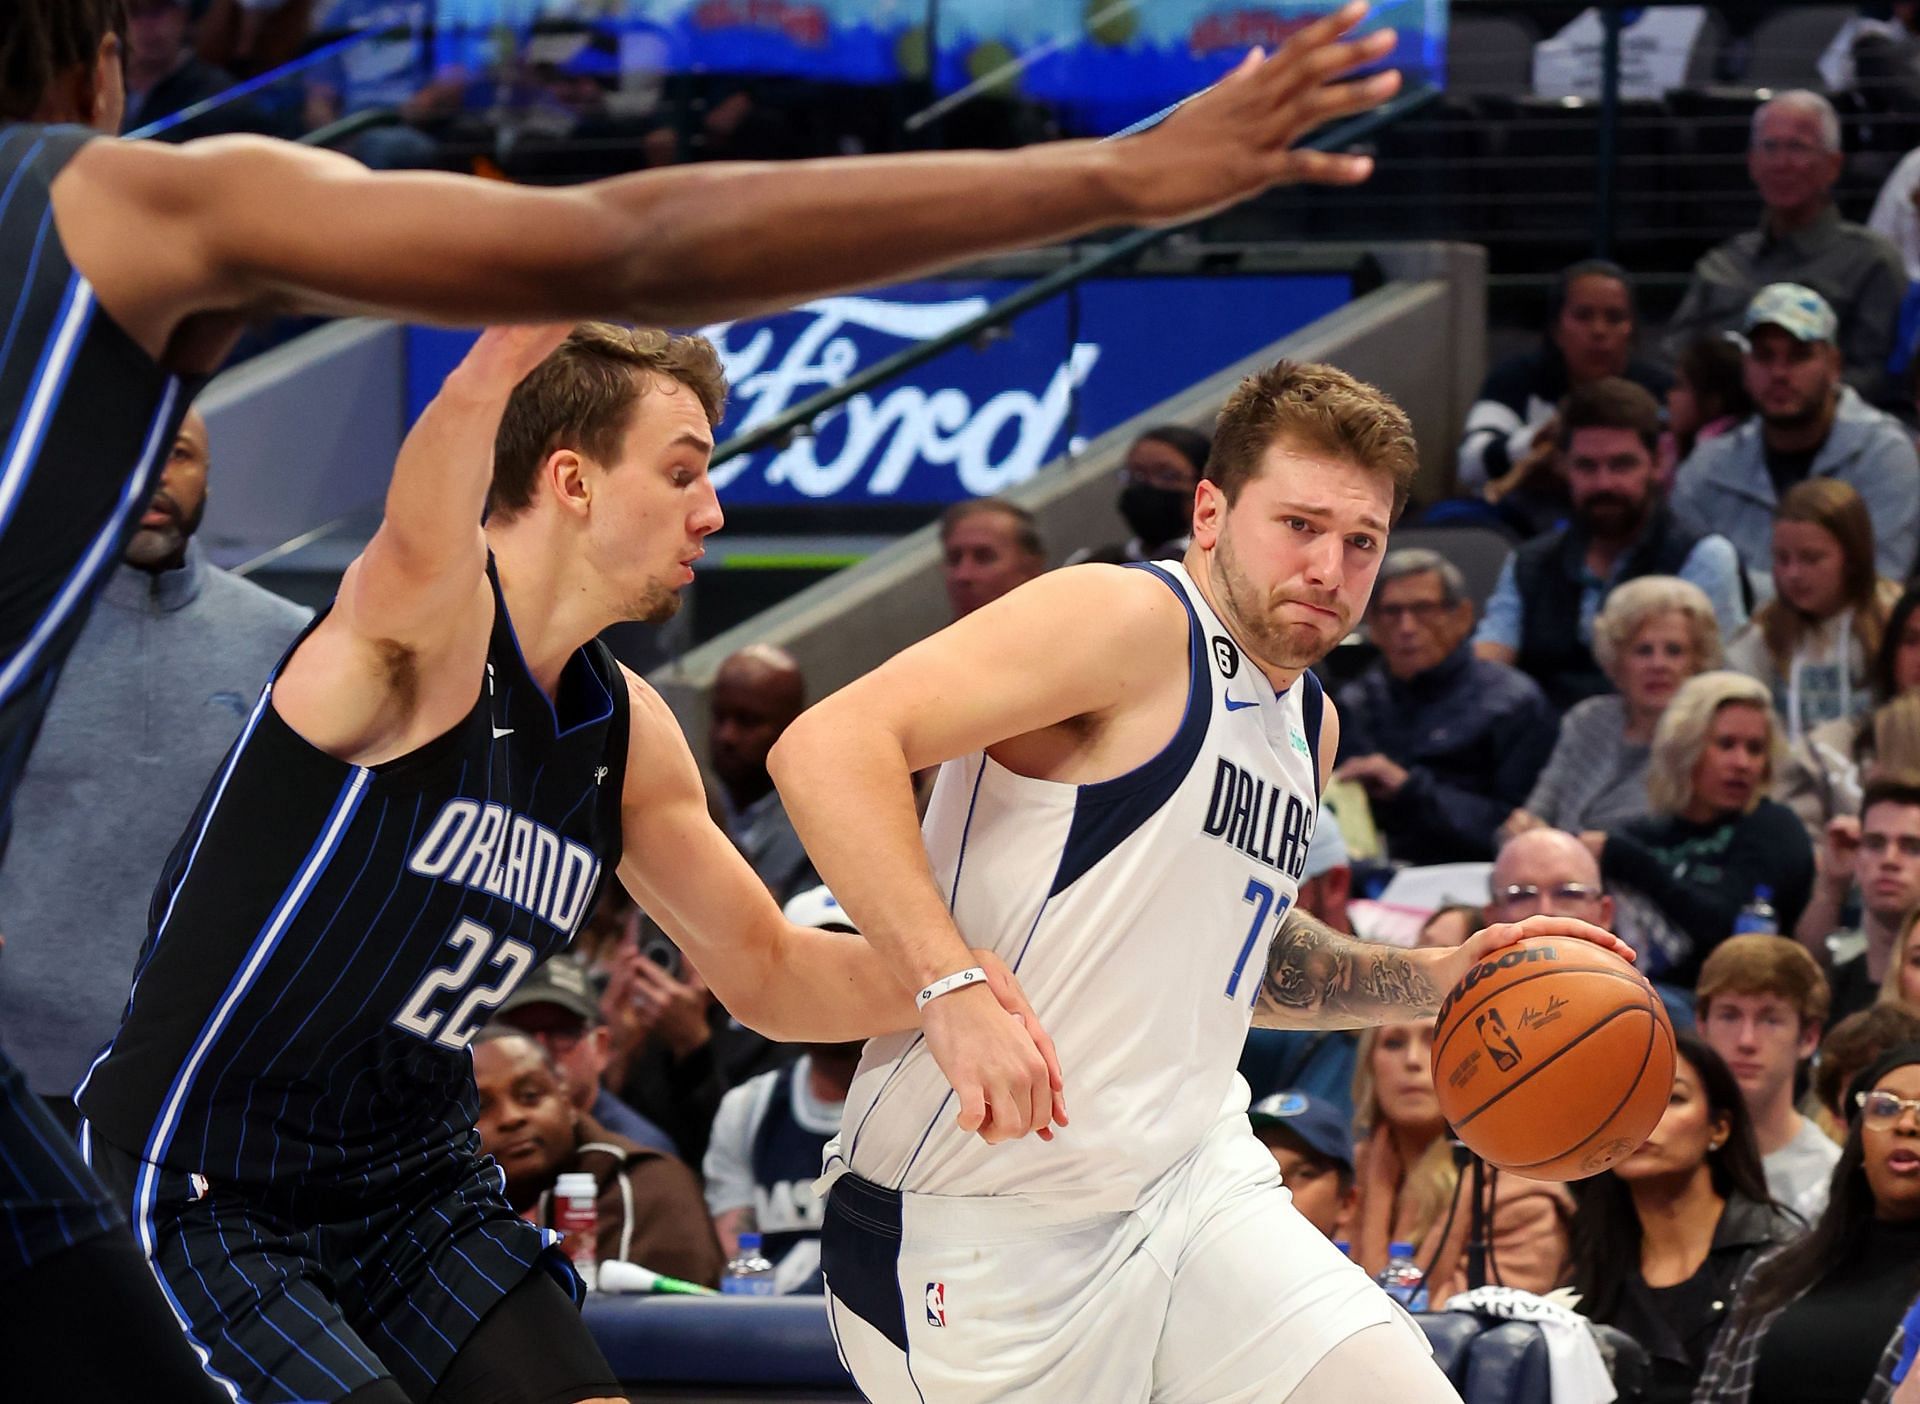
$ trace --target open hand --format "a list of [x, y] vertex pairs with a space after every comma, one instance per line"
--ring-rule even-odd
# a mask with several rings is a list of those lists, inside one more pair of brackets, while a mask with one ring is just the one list
[[1396, 39], [1392, 30], [1380, 30], [1353, 41], [1343, 38], [1365, 18], [1367, 6], [1356, 0], [1300, 29], [1270, 57], [1258, 48], [1212, 88], [1196, 96], [1157, 126], [1120, 144], [1127, 184], [1143, 223], [1187, 220], [1250, 197], [1271, 186], [1294, 183], [1354, 184], [1366, 179], [1373, 168], [1369, 157], [1292, 149], [1301, 138], [1325, 123], [1374, 108], [1399, 90], [1400, 74], [1390, 71], [1347, 84], [1338, 80], [1391, 54]]

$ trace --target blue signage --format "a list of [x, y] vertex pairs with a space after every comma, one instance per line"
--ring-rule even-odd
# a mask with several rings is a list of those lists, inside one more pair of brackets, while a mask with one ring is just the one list
[[[713, 475], [724, 504], [738, 506], [925, 506], [1002, 492], [1026, 480], [1078, 438], [1092, 438], [1348, 302], [1353, 288], [1346, 274], [1209, 276], [1148, 276], [1093, 280], [1026, 313], [982, 346], [963, 345], [821, 417], [813, 434], [717, 465]], [[1017, 281], [937, 280], [818, 300], [778, 316], [701, 328], [719, 351], [732, 388], [721, 440], [751, 429], [884, 357], [950, 331], [1022, 286]], [[471, 340], [471, 334], [412, 328], [408, 356], [409, 407], [417, 415]]]
[[[605, 33], [623, 74], [696, 73], [774, 74], [861, 84], [924, 82], [947, 94], [988, 79], [995, 94], [1027, 96], [1059, 107], [1082, 132], [1108, 133], [1210, 84], [1257, 45], [1272, 50], [1302, 25], [1333, 8], [1336, 0], [940, 0], [594, 0], [329, 0], [318, 8], [315, 26], [324, 33], [371, 25], [432, 26], [438, 39], [430, 67], [501, 76], [536, 21], [577, 23]], [[1376, 0], [1362, 28], [1394, 27], [1399, 40], [1388, 62], [1414, 79], [1443, 84], [1449, 0]], [[381, 43], [350, 56], [343, 83], [371, 88], [387, 76], [417, 82], [420, 64], [403, 45]]]

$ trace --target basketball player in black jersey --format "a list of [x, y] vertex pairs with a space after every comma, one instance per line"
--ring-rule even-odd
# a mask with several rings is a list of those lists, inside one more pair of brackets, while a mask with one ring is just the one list
[[[572, 1274], [504, 1200], [499, 1167], [479, 1155], [468, 1039], [531, 968], [568, 943], [607, 864], [696, 961], [719, 999], [762, 1033], [794, 1042], [856, 1039], [917, 1023], [909, 996], [860, 938], [792, 926], [709, 815], [692, 754], [665, 704], [594, 640], [613, 621], [667, 618], [722, 513], [705, 468], [726, 387], [707, 342], [588, 323], [566, 339], [544, 328], [487, 332], [410, 433], [395, 468], [381, 528], [344, 577], [336, 600], [277, 669], [162, 875], [124, 1024], [79, 1091], [87, 1158], [121, 1197], [139, 1244], [210, 1375], [248, 1403], [493, 1399], [602, 1400], [619, 1392], [563, 1290]], [[1047, 1045], [1004, 968], [994, 968], [1003, 999]], [[1024, 1133], [1032, 1110], [999, 1088]]]
[[[678, 168], [563, 190], [530, 190], [431, 174], [370, 174], [340, 156], [244, 137], [168, 146], [97, 139], [118, 129], [123, 102], [121, 0], [0, 0], [0, 363], [0, 843], [10, 794], [63, 661], [137, 517], [194, 387], [222, 361], [248, 318], [277, 311], [362, 312], [462, 323], [602, 315], [680, 324], [737, 316], [1116, 223], [1183, 220], [1284, 182], [1353, 183], [1368, 175], [1367, 159], [1289, 150], [1302, 133], [1390, 97], [1398, 77], [1338, 81], [1391, 50], [1391, 34], [1344, 40], [1364, 13], [1358, 2], [1301, 30], [1271, 59], [1258, 54], [1153, 131], [1114, 144], [1062, 143], [1015, 152]], [[0, 1056], [0, 1349], [9, 1388], [73, 1399], [195, 1396], [147, 1330], [157, 1314], [108, 1204], [5, 1058]], [[1041, 1102], [1031, 1045], [1022, 1057], [1028, 1105]]]

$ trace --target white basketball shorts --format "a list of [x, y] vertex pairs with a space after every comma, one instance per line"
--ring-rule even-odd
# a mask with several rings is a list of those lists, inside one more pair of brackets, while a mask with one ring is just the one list
[[830, 1190], [821, 1244], [830, 1318], [842, 1359], [871, 1404], [985, 1404], [989, 1401], [1202, 1404], [1284, 1399], [1328, 1352], [1351, 1334], [1378, 1323], [1399, 1323], [1428, 1350], [1421, 1328], [1295, 1210], [1270, 1155], [1238, 1117], [1223, 1120], [1188, 1157], [1157, 1181], [1133, 1212], [1092, 1215], [1011, 1197], [952, 1197], [903, 1194], [842, 1173]]

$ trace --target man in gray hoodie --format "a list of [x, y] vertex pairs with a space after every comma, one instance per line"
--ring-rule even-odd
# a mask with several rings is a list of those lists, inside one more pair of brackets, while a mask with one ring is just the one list
[[171, 850], [274, 665], [308, 618], [306, 610], [206, 562], [193, 538], [204, 512], [210, 454], [205, 421], [190, 410], [176, 437], [160, 485], [76, 645], [16, 794], [12, 840], [0, 865], [0, 929], [8, 943], [0, 969], [0, 1036], [35, 1090], [72, 1122], [71, 1091], [120, 1022], [154, 887]]
[[1796, 483], [1810, 477], [1832, 477], [1851, 485], [1865, 502], [1873, 523], [1879, 574], [1904, 581], [1913, 567], [1920, 520], [1920, 464], [1911, 435], [1895, 418], [1869, 405], [1843, 382], [1835, 313], [1819, 294], [1799, 284], [1779, 283], [1762, 288], [1749, 304], [1741, 326], [1747, 342], [1744, 380], [1757, 409], [1755, 416], [1728, 433], [1701, 443], [1676, 471], [1672, 504], [1677, 515], [1696, 530], [1717, 532], [1733, 542], [1758, 598], [1772, 597], [1771, 542], [1774, 515], [1781, 497]]

